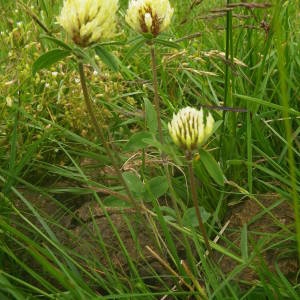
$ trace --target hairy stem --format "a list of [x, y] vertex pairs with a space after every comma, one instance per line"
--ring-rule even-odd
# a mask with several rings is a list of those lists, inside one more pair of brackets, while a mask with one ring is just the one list
[[87, 109], [94, 127], [99, 138], [102, 144], [105, 149], [108, 156], [119, 179], [121, 184], [123, 185], [131, 203], [137, 209], [137, 205], [129, 189], [127, 184], [124, 179], [118, 165], [116, 158], [116, 153], [114, 153], [108, 143], [102, 130], [103, 126], [100, 126], [95, 114], [94, 113], [93, 105], [90, 99], [86, 83], [86, 79], [85, 76], [82, 62], [78, 62], [78, 66], [80, 77], [81, 85]]

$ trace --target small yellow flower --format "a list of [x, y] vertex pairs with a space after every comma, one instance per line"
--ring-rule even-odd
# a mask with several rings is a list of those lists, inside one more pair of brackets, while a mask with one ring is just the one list
[[100, 40], [112, 37], [114, 34], [116, 26], [116, 12], [118, 8], [118, 0], [64, 0], [63, 8], [59, 17], [58, 16], [58, 21], [61, 25], [71, 37], [75, 44], [84, 47]]
[[161, 32], [165, 30], [169, 26], [174, 10], [170, 5], [169, 0], [131, 0], [128, 7], [125, 18], [126, 22], [136, 31], [140, 33], [151, 33], [155, 37]]
[[205, 142], [209, 137], [212, 133], [214, 124], [214, 120], [211, 114], [207, 113], [205, 117], [202, 109], [198, 110], [190, 107], [187, 107], [180, 110], [176, 115], [174, 113], [172, 121], [168, 125], [169, 133], [175, 144], [181, 147], [185, 150], [191, 151], [195, 150]]

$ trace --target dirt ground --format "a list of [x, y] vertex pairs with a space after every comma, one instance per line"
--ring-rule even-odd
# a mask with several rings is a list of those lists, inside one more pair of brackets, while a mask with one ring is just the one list
[[[297, 272], [299, 272], [299, 263], [296, 256], [296, 248], [293, 254], [288, 252], [291, 248], [292, 241], [288, 241], [282, 242], [282, 236], [289, 231], [294, 231], [293, 225], [294, 223], [294, 215], [292, 207], [287, 201], [281, 201], [278, 194], [268, 194], [260, 195], [255, 199], [246, 199], [241, 203], [231, 208], [227, 219], [230, 223], [225, 232], [224, 237], [220, 243], [228, 249], [234, 249], [234, 251], [240, 252], [241, 246], [241, 230], [247, 228], [247, 233], [248, 253], [255, 252], [255, 257], [249, 257], [249, 263], [257, 261], [258, 263], [252, 264], [258, 267], [254, 268], [247, 267], [237, 274], [238, 280], [252, 282], [258, 278], [258, 272], [263, 273], [266, 269], [271, 272], [276, 272], [276, 264], [284, 275], [292, 281], [296, 281]], [[236, 267], [236, 263], [230, 258], [216, 254], [216, 259], [222, 270], [226, 274], [230, 273]]]
[[[61, 208], [62, 199], [55, 201], [51, 200], [40, 194], [31, 192], [24, 189], [19, 190], [29, 202], [41, 215], [49, 220], [55, 220], [61, 227], [53, 226], [53, 230], [60, 242], [72, 250], [82, 262], [94, 260], [95, 265], [107, 268], [113, 264], [125, 278], [130, 266], [122, 247], [126, 248], [129, 256], [142, 276], [149, 277], [149, 284], [155, 286], [157, 282], [151, 282], [151, 273], [153, 279], [153, 270], [166, 278], [170, 278], [170, 272], [152, 255], [146, 250], [146, 246], [150, 247], [168, 263], [170, 261], [166, 250], [163, 246], [164, 237], [159, 229], [153, 234], [153, 226], [159, 228], [152, 217], [146, 214], [137, 213], [132, 209], [125, 209], [109, 208], [106, 215], [95, 201], [90, 201], [86, 198], [72, 199], [72, 205], [68, 205], [69, 211]], [[238, 281], [251, 283], [258, 278], [258, 272], [262, 273], [262, 268], [266, 268], [272, 272], [276, 272], [276, 265], [291, 281], [295, 281], [300, 266], [295, 256], [287, 251], [291, 245], [292, 241], [281, 242], [274, 247], [274, 239], [285, 231], [293, 230], [292, 225], [294, 220], [291, 206], [285, 201], [280, 201], [280, 196], [273, 194], [267, 194], [258, 196], [259, 203], [252, 199], [246, 199], [241, 203], [230, 208], [230, 212], [227, 218], [229, 225], [218, 243], [239, 255], [241, 247], [241, 229], [246, 227], [249, 258], [249, 267], [245, 267], [234, 279]], [[224, 274], [228, 274], [234, 270], [236, 264], [231, 258], [214, 253], [214, 260], [221, 268]], [[17, 200], [15, 205], [23, 214], [37, 226], [42, 227], [22, 200]], [[173, 236], [177, 239], [176, 245], [181, 256], [185, 251], [178, 235], [175, 231]], [[173, 280], [166, 280], [165, 284], [172, 285], [177, 282], [177, 278]], [[106, 252], [102, 250], [100, 244], [105, 246]], [[255, 256], [251, 257], [252, 250], [255, 250]], [[257, 269], [250, 266], [252, 265], [258, 265]], [[103, 240], [99, 242], [99, 233]], [[258, 260], [259, 264], [252, 264]], [[124, 245], [119, 244], [121, 239]], [[20, 226], [18, 221], [15, 226]], [[151, 222], [152, 226], [146, 226]]]

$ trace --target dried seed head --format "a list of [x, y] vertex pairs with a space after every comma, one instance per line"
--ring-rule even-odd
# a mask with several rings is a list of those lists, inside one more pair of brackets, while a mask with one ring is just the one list
[[125, 18], [126, 22], [136, 31], [140, 33], [149, 33], [156, 37], [159, 33], [163, 31], [169, 26], [174, 10], [170, 5], [169, 0], [131, 0], [128, 7]]
[[214, 120], [211, 114], [208, 112], [205, 119], [204, 115], [203, 110], [197, 110], [191, 107], [187, 107], [180, 110], [176, 115], [174, 113], [172, 121], [168, 125], [169, 133], [175, 144], [184, 149], [190, 151], [195, 150], [205, 142], [209, 137], [212, 133], [214, 124]]
[[71, 37], [74, 43], [82, 47], [85, 47], [102, 39], [110, 38], [114, 35], [116, 24], [116, 12], [118, 8], [118, 0], [65, 0], [60, 15], [57, 19], [60, 24]]

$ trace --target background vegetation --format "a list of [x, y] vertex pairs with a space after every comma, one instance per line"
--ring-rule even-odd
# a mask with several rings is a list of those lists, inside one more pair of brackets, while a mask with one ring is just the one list
[[[155, 137], [156, 127], [149, 48], [123, 21], [128, 1], [120, 1], [117, 36], [113, 42], [100, 45], [103, 51], [96, 56], [94, 49], [86, 49], [85, 69], [96, 115], [105, 120], [104, 128], [107, 138], [119, 157], [121, 170], [133, 196], [144, 207], [139, 211], [130, 205], [105, 152], [95, 133], [84, 104], [76, 62], [72, 55], [46, 68], [37, 68], [36, 60], [51, 49], [62, 48], [55, 39], [72, 44], [56, 21], [63, 1], [42, 0], [0, 1], [0, 158], [0, 299], [139, 299], [299, 299], [300, 222], [299, 193], [300, 110], [299, 105], [300, 52], [299, 43], [299, 1], [244, 2], [228, 1], [170, 1], [175, 10], [170, 29], [160, 37], [161, 42], [156, 46], [162, 121], [166, 144], [161, 146]], [[175, 112], [186, 106], [208, 106], [235, 107], [235, 111], [211, 110], [216, 122], [216, 132], [194, 162], [199, 203], [210, 239], [213, 253], [206, 255], [202, 237], [199, 233], [189, 193], [186, 163], [182, 152], [173, 145], [167, 131], [167, 124]], [[162, 149], [167, 155], [173, 182], [168, 182], [160, 155]], [[177, 199], [176, 205], [170, 200], [172, 195]]]

